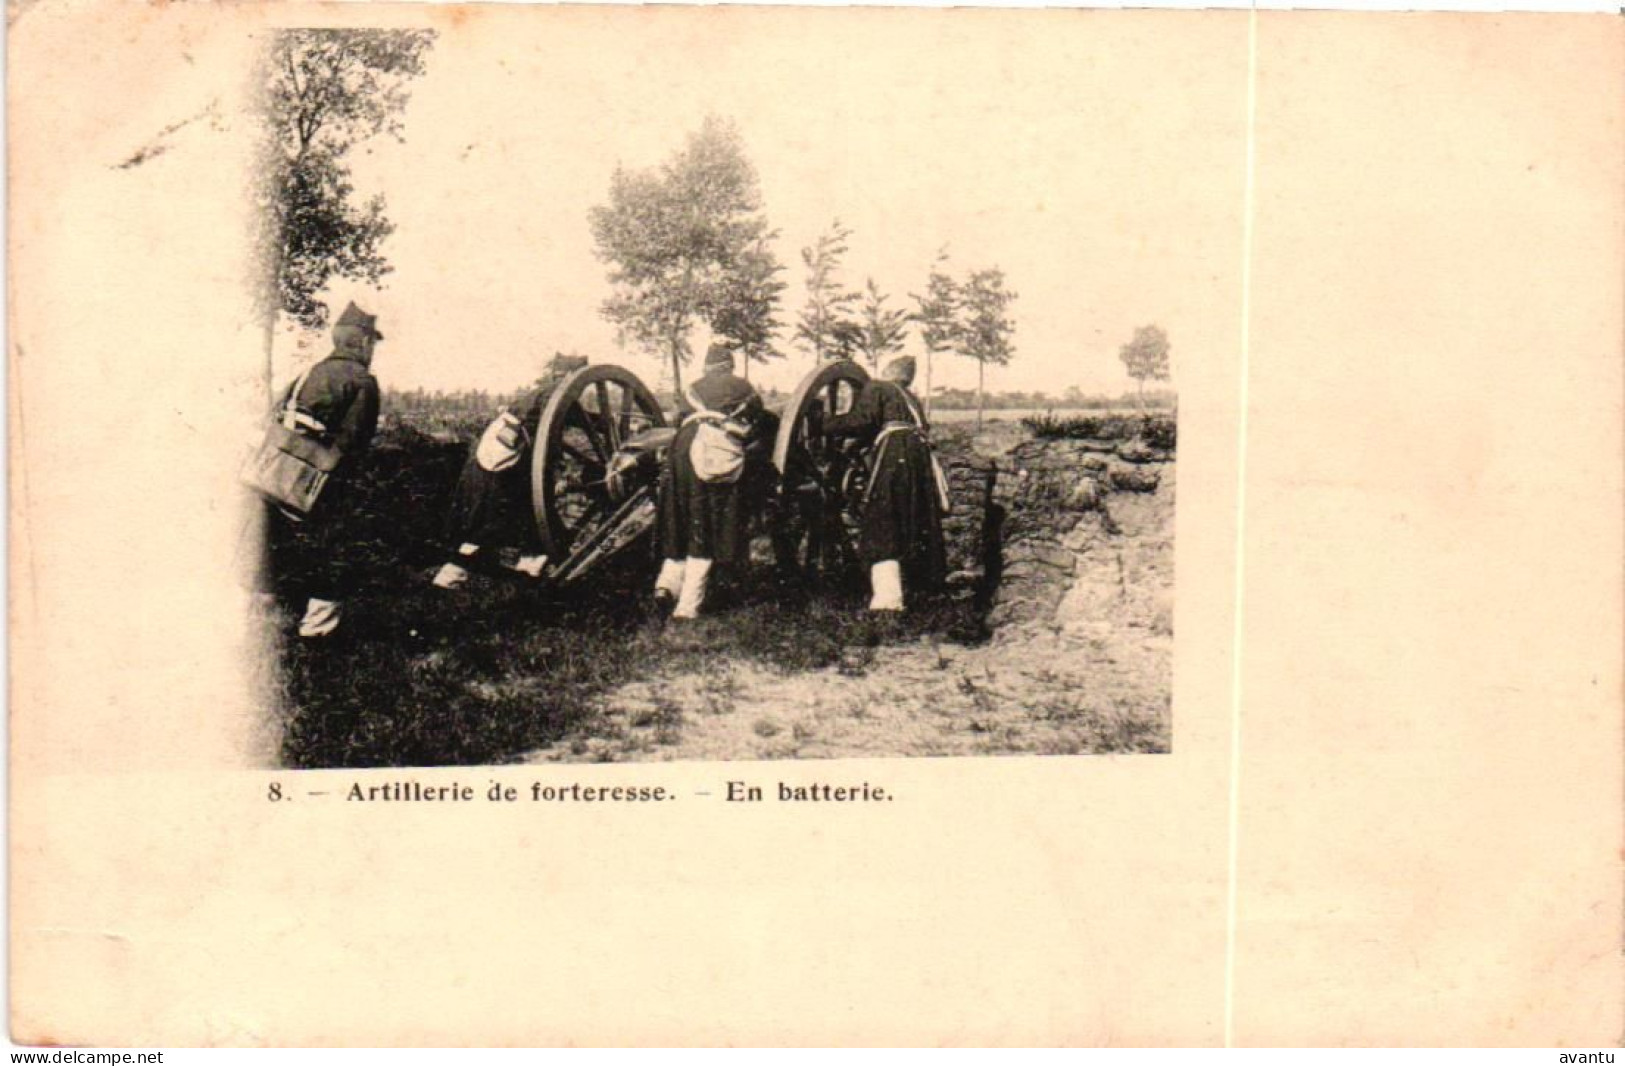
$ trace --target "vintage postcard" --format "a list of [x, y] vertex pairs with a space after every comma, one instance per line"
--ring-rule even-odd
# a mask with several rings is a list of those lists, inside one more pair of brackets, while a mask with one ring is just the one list
[[1625, 622], [1622, 25], [1611, 17], [884, 8], [34, 3], [9, 9], [11, 1039], [28, 1045], [691, 1044], [1615, 1045], [1621, 1032], [1621, 694]]

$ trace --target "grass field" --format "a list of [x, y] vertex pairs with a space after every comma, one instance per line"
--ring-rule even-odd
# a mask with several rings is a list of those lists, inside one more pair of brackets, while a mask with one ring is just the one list
[[[260, 682], [280, 740], [277, 762], [288, 767], [459, 765], [521, 762], [1163, 751], [1169, 748], [1172, 487], [1116, 509], [1123, 535], [1078, 556], [1077, 590], [1095, 569], [1115, 586], [1136, 558], [1151, 600], [1122, 601], [1120, 620], [1092, 618], [1082, 627], [1053, 620], [989, 627], [990, 598], [967, 592], [888, 623], [867, 615], [862, 582], [814, 590], [777, 585], [763, 568], [699, 623], [671, 624], [653, 611], [647, 594], [653, 560], [649, 548], [630, 550], [566, 598], [513, 579], [481, 578], [450, 594], [427, 581], [441, 559], [438, 528], [464, 447], [437, 441], [398, 423], [378, 443], [350, 532], [367, 563], [338, 643], [312, 645], [291, 636], [293, 605], [281, 605], [264, 616], [266, 648]], [[1027, 436], [1018, 423], [1001, 420], [976, 438], [959, 431], [944, 445], [1003, 455]]]

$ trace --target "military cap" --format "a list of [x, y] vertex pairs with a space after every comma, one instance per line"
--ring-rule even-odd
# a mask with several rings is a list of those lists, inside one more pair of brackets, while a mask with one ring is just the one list
[[726, 345], [719, 343], [712, 343], [709, 348], [703, 362], [703, 369], [705, 373], [732, 372], [736, 366], [733, 351]]
[[347, 306], [335, 323], [335, 327], [346, 326], [356, 327], [370, 334], [376, 339], [383, 340], [383, 334], [376, 329], [377, 316], [369, 314], [363, 311], [352, 301]]
[[914, 357], [904, 356], [891, 361], [883, 368], [882, 377], [886, 380], [907, 384], [912, 382], [915, 376], [917, 362]]

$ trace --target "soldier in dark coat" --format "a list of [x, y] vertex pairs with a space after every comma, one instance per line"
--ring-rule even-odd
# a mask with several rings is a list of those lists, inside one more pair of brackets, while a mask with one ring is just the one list
[[380, 411], [379, 384], [370, 371], [375, 346], [383, 337], [376, 327], [377, 319], [350, 302], [333, 327], [334, 350], [284, 392], [278, 406], [283, 409], [292, 395], [300, 428], [337, 449], [343, 455], [311, 513], [300, 520], [275, 506], [268, 507], [266, 533], [271, 565], [287, 590], [306, 602], [298, 633], [306, 639], [330, 636], [340, 625], [344, 597], [351, 583], [354, 566], [349, 545], [341, 542], [344, 521], [354, 505], [356, 471], [372, 440]]
[[851, 437], [870, 447], [870, 469], [863, 507], [859, 552], [871, 570], [871, 611], [901, 611], [904, 606], [904, 589], [929, 590], [940, 586], [946, 571], [942, 516], [948, 501], [929, 444], [927, 423], [921, 406], [907, 388], [914, 378], [915, 361], [905, 356], [887, 365], [881, 379], [871, 380], [858, 394], [850, 412], [827, 419], [823, 427], [830, 437]]
[[512, 569], [531, 577], [539, 577], [546, 562], [540, 547], [531, 500], [531, 464], [540, 414], [560, 382], [589, 363], [586, 357], [555, 354], [534, 386], [511, 408], [504, 408], [483, 435], [472, 444], [454, 492], [446, 521], [445, 535], [450, 555], [432, 581], [439, 588], [456, 588], [468, 582], [470, 566], [494, 566], [493, 555], [501, 547], [518, 547], [520, 557]]
[[748, 497], [752, 478], [746, 469], [748, 454], [764, 423], [761, 399], [750, 383], [734, 374], [734, 354], [723, 345], [713, 344], [706, 355], [703, 375], [691, 384], [680, 405], [683, 421], [665, 457], [658, 497], [658, 537], [663, 560], [654, 595], [662, 604], [674, 604], [673, 618], [694, 619], [703, 605], [712, 567], [739, 567], [748, 561], [749, 541]]

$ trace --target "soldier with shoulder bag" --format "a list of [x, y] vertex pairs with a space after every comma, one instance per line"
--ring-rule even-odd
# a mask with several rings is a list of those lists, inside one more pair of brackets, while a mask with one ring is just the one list
[[458, 589], [468, 583], [472, 569], [501, 572], [501, 549], [517, 549], [517, 561], [507, 569], [534, 579], [542, 575], [547, 561], [539, 543], [530, 503], [530, 467], [535, 444], [533, 436], [543, 409], [555, 390], [571, 375], [589, 365], [585, 356], [555, 354], [535, 384], [514, 407], [501, 410], [471, 446], [454, 491], [444, 527], [448, 558], [431, 579], [435, 588]]
[[946, 477], [933, 453], [925, 414], [910, 389], [916, 370], [912, 356], [893, 360], [858, 393], [850, 412], [827, 419], [822, 428], [832, 438], [852, 438], [868, 450], [869, 470], [862, 514], [859, 554], [870, 567], [871, 611], [896, 612], [905, 609], [904, 593], [928, 593], [940, 587], [947, 570], [942, 518], [951, 505]]
[[762, 403], [754, 387], [734, 374], [734, 354], [725, 345], [712, 344], [705, 359], [703, 375], [686, 390], [683, 422], [666, 455], [659, 491], [658, 534], [663, 561], [654, 592], [658, 603], [674, 606], [673, 619], [695, 619], [704, 604], [713, 566], [738, 567], [748, 561], [749, 535], [747, 452], [762, 420]]
[[274, 410], [263, 441], [244, 470], [244, 482], [264, 499], [267, 570], [260, 575], [263, 588], [288, 594], [304, 606], [298, 634], [307, 639], [328, 637], [338, 629], [352, 567], [350, 546], [342, 543], [343, 519], [353, 501], [355, 471], [376, 430], [380, 404], [379, 386], [370, 369], [375, 347], [384, 336], [376, 329], [376, 318], [350, 303], [333, 327], [334, 350], [293, 383]]

